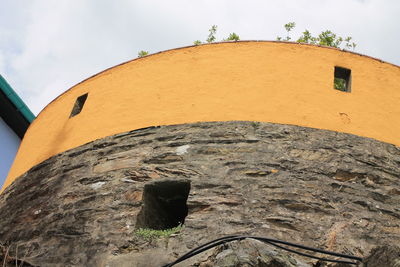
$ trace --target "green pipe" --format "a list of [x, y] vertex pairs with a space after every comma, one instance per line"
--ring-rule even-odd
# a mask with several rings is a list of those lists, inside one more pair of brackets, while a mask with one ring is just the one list
[[2, 91], [7, 97], [14, 105], [19, 112], [23, 115], [26, 120], [30, 123], [35, 119], [35, 116], [26, 105], [22, 100], [11, 87], [4, 78], [0, 75], [0, 88]]

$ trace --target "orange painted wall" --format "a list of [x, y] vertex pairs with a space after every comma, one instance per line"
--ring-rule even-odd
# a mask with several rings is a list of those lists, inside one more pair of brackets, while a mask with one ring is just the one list
[[[50, 103], [39, 115], [27, 131], [4, 187], [35, 165], [56, 154], [103, 137], [143, 127], [205, 121], [247, 120], [298, 125], [350, 133], [400, 145], [400, 68], [368, 57], [335, 49], [294, 43], [266, 42], [237, 42], [204, 45], [171, 50], [128, 62], [105, 71], [86, 80], [70, 89]], [[334, 65], [350, 68], [352, 72], [352, 93], [347, 93], [332, 89]], [[73, 118], [68, 118], [77, 97], [88, 92], [88, 98], [81, 113]]]

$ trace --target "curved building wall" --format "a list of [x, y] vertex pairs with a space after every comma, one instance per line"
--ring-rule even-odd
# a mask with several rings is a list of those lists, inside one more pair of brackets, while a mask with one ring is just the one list
[[[5, 187], [33, 166], [54, 155], [94, 140], [118, 133], [150, 126], [178, 124], [194, 122], [244, 120], [290, 124], [350, 133], [398, 145], [400, 144], [400, 68], [368, 57], [335, 49], [294, 43], [266, 42], [232, 42], [197, 46], [171, 50], [128, 62], [100, 73], [75, 86], [57, 98], [42, 111], [26, 133], [6, 182]], [[333, 89], [334, 66], [352, 69], [351, 94]], [[71, 111], [78, 97], [87, 93], [88, 97], [80, 114], [70, 118]]]
[[[211, 122], [155, 127], [122, 133], [97, 140], [56, 155], [44, 161], [21, 176], [0, 195], [0, 243], [10, 244], [9, 257], [24, 255], [24, 266], [97, 266], [101, 267], [110, 266], [163, 266], [167, 261], [152, 262], [154, 258], [164, 257], [173, 259], [214, 238], [235, 234], [268, 237], [362, 257], [378, 246], [398, 244], [400, 224], [400, 178], [400, 150], [389, 144], [349, 134], [290, 125], [236, 121], [232, 122]], [[183, 229], [170, 237], [145, 239], [136, 233], [138, 228], [160, 229], [165, 221], [182, 222], [182, 210], [185, 217]], [[243, 258], [242, 248], [238, 258], [246, 259], [247, 266], [315, 266], [315, 261], [301, 264], [304, 258], [282, 265], [272, 264], [288, 257], [262, 264], [259, 260], [266, 247]], [[232, 265], [232, 257], [220, 254], [220, 258], [226, 258], [225, 264], [210, 264], [205, 266], [246, 266], [246, 263]], [[186, 187], [175, 187], [190, 182], [190, 189], [186, 209], [181, 202]], [[146, 196], [148, 185], [156, 192], [151, 199]], [[203, 261], [208, 257], [200, 254], [195, 262]], [[375, 266], [396, 266], [383, 263]], [[273, 252], [263, 259], [271, 259]], [[16, 260], [10, 261], [10, 266], [14, 266]], [[197, 266], [193, 263], [179, 266]], [[158, 184], [164, 188], [153, 189]]]

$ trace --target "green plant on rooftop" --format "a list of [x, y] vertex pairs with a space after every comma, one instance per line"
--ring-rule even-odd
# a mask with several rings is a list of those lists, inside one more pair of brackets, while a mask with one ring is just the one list
[[295, 28], [296, 24], [295, 22], [290, 22], [286, 24], [285, 23], [284, 27], [287, 33], [287, 36], [284, 38], [278, 36], [277, 39], [279, 41], [290, 41], [291, 39], [290, 35], [290, 31], [291, 31]]
[[[356, 43], [352, 42], [352, 37], [349, 36], [345, 38], [341, 37], [329, 30], [323, 31], [317, 36], [313, 36], [309, 30], [305, 30], [299, 38], [298, 38], [296, 42], [301, 43], [320, 45], [338, 48], [345, 49], [350, 49], [354, 50], [357, 45]], [[291, 40], [290, 33], [296, 26], [296, 22], [290, 22], [286, 24], [285, 23], [284, 27], [288, 35], [284, 38], [279, 36], [277, 38], [278, 41], [287, 41]]]
[[203, 43], [199, 40], [197, 40], [192, 43], [195, 45], [199, 45]]
[[216, 39], [216, 35], [215, 37], [217, 29], [217, 25], [212, 25], [212, 26], [209, 30], [209, 34], [207, 40], [206, 38], [207, 43], [211, 43], [215, 41]]
[[148, 55], [150, 53], [147, 51], [142, 50], [138, 52], [138, 58], [140, 58]]
[[[306, 29], [299, 38], [297, 38], [296, 42], [301, 43], [320, 45], [332, 47], [349, 50], [355, 50], [357, 44], [352, 41], [352, 37], [349, 36], [344, 38], [329, 30], [323, 31], [319, 34], [317, 36], [313, 36], [311, 32]], [[284, 26], [286, 33], [286, 37], [282, 37], [278, 36], [275, 40], [282, 41], [289, 41], [293, 39], [290, 34], [296, 26], [296, 22], [287, 22]], [[217, 25], [212, 25], [210, 29], [205, 43], [212, 43], [217, 41], [216, 35], [218, 27]], [[226, 39], [222, 39], [222, 41], [239, 41], [240, 39], [239, 35], [232, 31]], [[150, 53], [147, 51], [143, 51], [143, 50], [138, 53], [139, 58], [147, 55]], [[204, 43], [199, 40], [196, 40], [192, 43], [195, 45], [200, 45]]]
[[[209, 30], [209, 34], [206, 40], [206, 43], [212, 43], [217, 41], [216, 36], [216, 34], [218, 26], [213, 24]], [[239, 35], [233, 32], [229, 34], [230, 35], [226, 38], [222, 39], [222, 41], [239, 41], [240, 39]], [[199, 45], [203, 43], [199, 40], [196, 40], [192, 43], [195, 45]]]
[[238, 35], [235, 33], [231, 33], [226, 40], [225, 38], [224, 41], [238, 41], [240, 40], [239, 35]]

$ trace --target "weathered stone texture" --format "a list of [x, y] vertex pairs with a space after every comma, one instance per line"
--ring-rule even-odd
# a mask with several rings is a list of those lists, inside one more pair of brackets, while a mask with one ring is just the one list
[[[18, 245], [18, 256], [33, 265], [56, 266], [155, 266], [164, 263], [207, 241], [229, 234], [247, 234], [270, 237], [349, 254], [367, 256], [371, 249], [379, 245], [398, 244], [400, 240], [400, 149], [392, 145], [353, 135], [294, 126], [251, 122], [213, 122], [149, 128], [120, 134], [95, 141], [53, 157], [34, 167], [14, 182], [0, 197], [0, 242], [10, 247], [9, 256], [15, 257], [15, 246]], [[135, 235], [135, 224], [142, 205], [143, 185], [152, 181], [166, 178], [191, 180], [191, 187], [188, 200], [188, 213], [183, 230], [176, 236], [149, 241]], [[190, 263], [203, 262], [203, 267], [216, 253], [212, 252], [197, 256]], [[292, 256], [298, 260], [298, 266], [307, 266], [316, 261]]]

